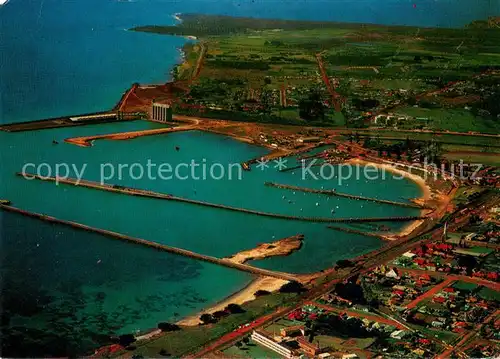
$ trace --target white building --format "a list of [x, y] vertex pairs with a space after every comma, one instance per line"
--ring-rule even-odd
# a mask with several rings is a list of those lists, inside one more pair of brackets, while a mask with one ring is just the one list
[[252, 332], [251, 339], [261, 345], [272, 350], [282, 356], [286, 358], [297, 358], [293, 355], [293, 351], [289, 348], [280, 343], [275, 342], [269, 335], [262, 331], [258, 330]]
[[171, 122], [172, 120], [172, 109], [170, 105], [168, 104], [153, 103], [152, 110], [152, 120], [158, 121], [161, 122]]

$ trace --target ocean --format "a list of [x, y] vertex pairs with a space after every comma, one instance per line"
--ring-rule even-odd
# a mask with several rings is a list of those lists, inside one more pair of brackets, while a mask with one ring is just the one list
[[[259, 17], [368, 22], [422, 26], [459, 27], [477, 18], [485, 18], [492, 10], [487, 0], [340, 1], [263, 1], [194, 1], [12, 0], [0, 7], [0, 123], [18, 122], [106, 109], [113, 106], [131, 82], [158, 83], [168, 80], [171, 67], [180, 60], [179, 48], [187, 41], [181, 38], [131, 32], [126, 29], [138, 25], [175, 23], [172, 14], [195, 12]], [[174, 320], [193, 313], [241, 288], [251, 279], [247, 274], [111, 240], [100, 236], [0, 211], [2, 348], [4, 356], [47, 356], [80, 355], [107, 341], [110, 335], [155, 327], [159, 321]], [[377, 239], [327, 230], [323, 224], [277, 220], [206, 208], [24, 180], [13, 175], [27, 163], [46, 163], [53, 168], [57, 163], [88, 164], [85, 179], [98, 180], [101, 164], [144, 163], [147, 159], [174, 164], [193, 159], [210, 163], [236, 163], [264, 154], [266, 150], [217, 135], [193, 132], [141, 138], [131, 141], [97, 141], [93, 148], [80, 148], [61, 142], [68, 137], [157, 127], [161, 125], [137, 121], [129, 123], [109, 124], [22, 133], [0, 133], [0, 198], [8, 198], [18, 207], [220, 257], [266, 242], [299, 233], [305, 234], [305, 244], [300, 251], [286, 258], [275, 258], [252, 263], [267, 268], [302, 273], [319, 270], [332, 265], [339, 259], [352, 257], [380, 247], [382, 243]], [[265, 181], [272, 181], [318, 188], [335, 188], [347, 192], [396, 200], [418, 197], [420, 190], [408, 180], [365, 181], [352, 179], [343, 183], [309, 179], [305, 185], [298, 172], [257, 171], [245, 172], [243, 180], [201, 181], [135, 181], [128, 175], [117, 182], [121, 184], [234, 206], [294, 215], [330, 216], [333, 208], [337, 217], [356, 216], [362, 211], [368, 216], [411, 215], [414, 210], [309, 194], [296, 194], [263, 186]]]

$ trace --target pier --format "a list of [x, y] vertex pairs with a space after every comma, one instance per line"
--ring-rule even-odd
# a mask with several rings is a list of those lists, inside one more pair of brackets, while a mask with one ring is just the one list
[[201, 254], [195, 252], [150, 241], [107, 230], [96, 228], [75, 222], [64, 220], [49, 216], [33, 212], [26, 211], [9, 205], [0, 204], [0, 209], [20, 214], [52, 223], [66, 225], [78, 229], [100, 234], [110, 238], [124, 241], [175, 254], [215, 264], [235, 269], [253, 274], [276, 278], [291, 281], [298, 281], [297, 277], [291, 274], [263, 269], [244, 264], [237, 263], [228, 259], [221, 259], [214, 257]]
[[[12, 123], [0, 126], [0, 130], [8, 132], [18, 132], [67, 127], [110, 122], [117, 122], [119, 117], [117, 112], [109, 111], [102, 111], [104, 112], [99, 112], [77, 115], [72, 115], [27, 122]], [[120, 122], [126, 118], [120, 117]]]
[[356, 200], [360, 200], [392, 205], [404, 207], [408, 208], [425, 209], [431, 209], [431, 207], [412, 203], [408, 203], [386, 200], [375, 198], [349, 194], [335, 191], [337, 190], [328, 190], [308, 188], [276, 183], [270, 182], [266, 182], [265, 185], [271, 187], [275, 187], [277, 188], [303, 192], [321, 194], [342, 197]]
[[193, 129], [196, 127], [193, 125], [186, 125], [184, 126], [174, 127], [155, 129], [147, 130], [143, 130], [124, 132], [107, 134], [99, 135], [88, 136], [69, 138], [64, 140], [65, 142], [82, 147], [91, 147], [92, 141], [104, 139], [115, 140], [127, 140], [145, 136], [157, 135], [175, 132], [188, 131]]
[[371, 232], [365, 232], [363, 231], [350, 228], [341, 227], [335, 226], [327, 226], [327, 228], [332, 230], [341, 231], [348, 233], [356, 234], [365, 236], [372, 237], [384, 240], [388, 239], [384, 236], [377, 233]]
[[279, 219], [301, 221], [323, 223], [341, 223], [370, 222], [412, 221], [427, 218], [422, 216], [409, 216], [356, 218], [358, 217], [342, 218], [314, 217], [304, 217], [278, 214], [229, 206], [225, 205], [189, 199], [172, 195], [145, 190], [126, 187], [117, 185], [107, 184], [85, 180], [78, 180], [73, 178], [51, 177], [50, 176], [44, 177], [29, 173], [17, 173], [17, 175], [26, 178], [35, 179], [43, 181], [54, 182], [77, 186], [117, 193], [135, 196], [187, 203], [195, 205], [214, 208], [243, 213]]

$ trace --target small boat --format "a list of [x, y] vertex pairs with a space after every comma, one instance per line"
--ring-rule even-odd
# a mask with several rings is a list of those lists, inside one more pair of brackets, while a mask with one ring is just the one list
[[179, 148], [181, 147], [177, 146], [175, 147], [176, 151], [179, 151], [181, 149]]
[[251, 169], [247, 162], [244, 162], [242, 165], [243, 170], [248, 171], [252, 170]]
[[58, 141], [54, 140], [53, 139], [52, 144], [56, 145], [59, 144]]
[[12, 203], [8, 200], [2, 199], [0, 199], [0, 204], [5, 205], [9, 205]]

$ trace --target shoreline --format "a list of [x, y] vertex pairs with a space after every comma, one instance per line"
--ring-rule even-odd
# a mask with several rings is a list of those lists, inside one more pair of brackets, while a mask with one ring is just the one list
[[[418, 186], [422, 192], [421, 196], [411, 200], [423, 203], [432, 199], [432, 190], [422, 177], [387, 163], [383, 163], [365, 160], [357, 158], [353, 158], [347, 162], [351, 164], [370, 165], [377, 167], [378, 169], [385, 170], [403, 177], [410, 180]], [[418, 228], [424, 224], [426, 220], [416, 220], [403, 227], [399, 232], [386, 236], [386, 240], [392, 241], [409, 235], [418, 230]], [[425, 210], [421, 210], [419, 214], [424, 214]]]
[[[211, 313], [224, 310], [225, 307], [231, 303], [241, 305], [256, 299], [254, 293], [261, 289], [270, 292], [278, 291], [281, 286], [290, 281], [271, 277], [259, 276], [254, 278], [241, 289], [233, 293], [212, 305], [207, 306], [195, 314], [187, 316], [176, 323], [183, 326], [197, 326], [200, 322], [199, 317], [205, 313]], [[304, 235], [295, 235], [278, 240], [271, 243], [263, 243], [250, 250], [244, 250], [226, 258], [231, 261], [242, 264], [248, 261], [280, 256], [288, 256], [301, 248]]]
[[241, 289], [233, 293], [212, 305], [208, 306], [195, 314], [189, 315], [175, 323], [181, 326], [198, 326], [200, 322], [199, 318], [203, 314], [223, 310], [230, 303], [241, 305], [254, 300], [255, 298], [254, 293], [259, 290], [265, 290], [271, 292], [277, 291], [284, 284], [288, 282], [287, 280], [280, 279], [269, 277], [259, 276], [254, 278]]

